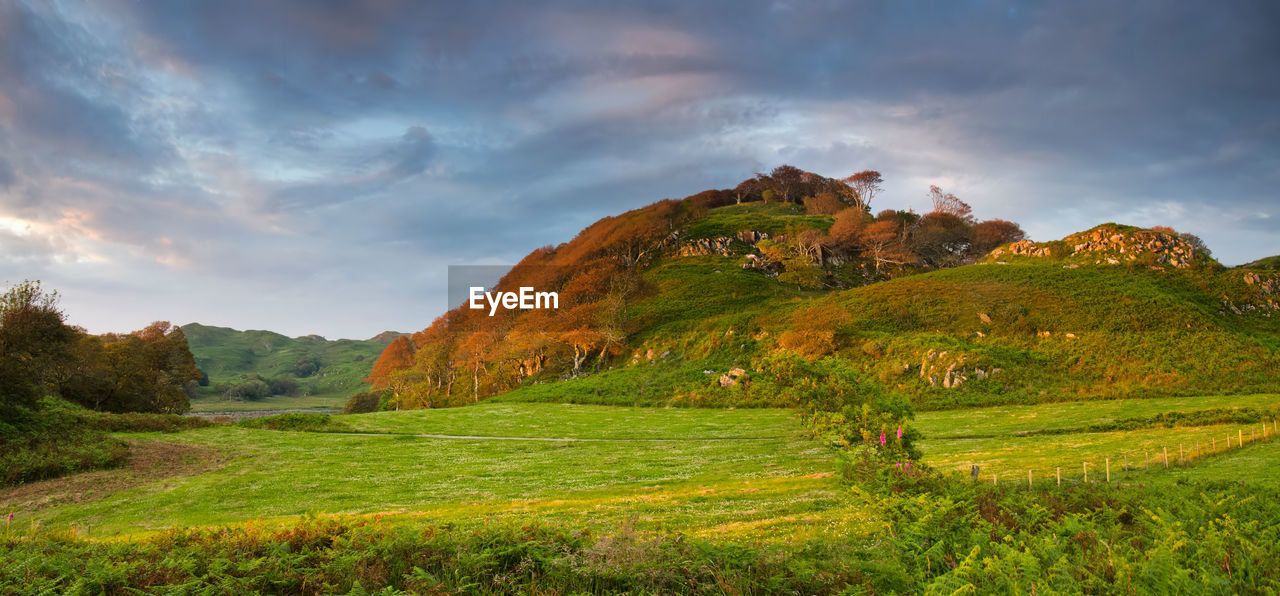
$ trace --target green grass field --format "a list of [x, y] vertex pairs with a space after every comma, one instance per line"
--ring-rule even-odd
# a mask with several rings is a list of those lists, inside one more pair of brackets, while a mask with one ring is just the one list
[[[539, 404], [483, 404], [477, 407], [341, 417], [357, 432], [402, 433], [385, 436], [273, 431], [221, 426], [173, 435], [125, 434], [130, 440], [216, 450], [228, 460], [220, 469], [192, 476], [167, 478], [76, 504], [19, 511], [19, 525], [34, 519], [47, 528], [87, 527], [94, 534], [130, 533], [171, 526], [198, 526], [312, 514], [389, 514], [393, 517], [469, 523], [529, 518], [601, 529], [678, 530], [694, 535], [740, 535], [756, 539], [858, 530], [873, 520], [838, 483], [831, 451], [804, 437], [792, 413], [778, 410], [717, 410], [651, 409]], [[411, 434], [479, 434], [497, 436], [591, 439], [587, 441], [533, 441], [419, 438]], [[0, 501], [0, 508], [12, 509], [15, 503]]]
[[1193, 412], [1221, 408], [1259, 408], [1280, 406], [1280, 394], [1205, 396], [1054, 403], [1026, 406], [1011, 406], [934, 411], [918, 414], [915, 425], [930, 439], [973, 437], [993, 437], [1023, 433], [1082, 429], [1090, 425], [1108, 423], [1172, 412]]
[[[141, 433], [117, 435], [152, 448], [219, 454], [219, 465], [192, 475], [167, 476], [142, 484], [110, 487], [74, 498], [59, 494], [55, 480], [46, 496], [0, 496], [0, 510], [16, 510], [20, 524], [35, 520], [48, 528], [88, 527], [104, 533], [129, 533], [171, 526], [199, 526], [313, 514], [383, 514], [459, 522], [529, 518], [608, 528], [626, 522], [648, 530], [677, 529], [699, 535], [741, 531], [757, 536], [831, 526], [845, 531], [875, 519], [839, 487], [833, 452], [806, 437], [793, 411], [776, 409], [641, 408], [563, 404], [491, 402], [463, 408], [378, 413], [334, 418], [342, 432], [294, 432], [220, 426], [173, 434]], [[1280, 395], [1256, 395], [1089, 402], [931, 412], [919, 416], [924, 462], [940, 470], [966, 472], [973, 463], [981, 466], [984, 481], [994, 473], [1011, 482], [1025, 482], [1027, 469], [1046, 481], [1061, 467], [1064, 478], [1077, 481], [1086, 461], [1099, 481], [1109, 457], [1114, 478], [1120, 479], [1126, 456], [1134, 479], [1156, 482], [1181, 479], [1232, 480], [1244, 476], [1266, 484], [1279, 484], [1267, 471], [1280, 455], [1273, 443], [1196, 460], [1191, 467], [1177, 467], [1180, 444], [1187, 459], [1216, 447], [1220, 451], [1252, 430], [1261, 438], [1260, 424], [1217, 424], [1182, 427], [1149, 427], [1100, 432], [1077, 431], [1090, 425], [1166, 413], [1229, 407], [1245, 408], [1275, 405]], [[1162, 456], [1167, 447], [1174, 467], [1164, 470]], [[475, 436], [480, 439], [431, 438], [417, 435]], [[1136, 473], [1150, 461], [1151, 471]]]
[[[1031, 532], [1048, 511], [1076, 507], [1044, 531], [1034, 556], [1049, 561], [1104, 552], [1103, 543], [1126, 549], [1113, 563], [1089, 563], [1088, 570], [1111, 564], [1133, 566], [1122, 574], [1130, 584], [1163, 573], [1142, 554], [1154, 544], [1177, 549], [1178, 536], [1165, 537], [1157, 515], [1127, 536], [1111, 517], [1145, 506], [1170, 517], [1200, 515], [1187, 538], [1212, 553], [1224, 535], [1257, 552], [1230, 562], [1265, 571], [1274, 530], [1257, 520], [1215, 530], [1246, 511], [1224, 511], [1231, 495], [1274, 495], [1280, 443], [1260, 441], [1235, 449], [1236, 438], [1261, 424], [1219, 424], [1088, 432], [1090, 426], [1179, 412], [1269, 407], [1277, 395], [1067, 403], [924, 413], [917, 421], [929, 436], [921, 443], [925, 462], [945, 472], [983, 466], [978, 487], [956, 476], [931, 477], [922, 488], [858, 483], [843, 477], [838, 453], [807, 436], [794, 411], [779, 409], [642, 408], [548, 403], [483, 403], [470, 407], [330, 417], [313, 432], [266, 430], [246, 424], [213, 426], [175, 433], [119, 433], [142, 463], [0, 490], [0, 512], [14, 512], [0, 586], [41, 585], [87, 591], [142, 582], [167, 589], [192, 577], [192, 586], [284, 585], [313, 594], [353, 590], [357, 581], [464, 588], [482, 582], [484, 593], [505, 593], [503, 573], [518, 574], [532, 548], [541, 561], [569, 561], [571, 578], [600, 573], [577, 589], [589, 592], [635, 591], [605, 586], [664, 585], [659, 591], [685, 591], [677, 578], [703, 572], [713, 593], [787, 590], [748, 587], [782, 570], [807, 593], [823, 593], [838, 580], [895, 592], [929, 591], [920, 578], [945, 576], [993, 587], [1031, 552], [990, 538], [1016, 522]], [[1065, 568], [1060, 572], [1027, 571], [1019, 586], [1100, 588], [1106, 580]], [[1234, 449], [1179, 465], [1173, 450], [1168, 470], [1157, 456], [1163, 446], [1224, 444], [1230, 434]], [[984, 581], [949, 566], [974, 548], [949, 543], [960, 535], [993, 545], [982, 558]], [[1236, 590], [1259, 586], [1257, 570], [1229, 585]], [[1100, 486], [1106, 457], [1112, 458], [1113, 491]], [[314, 565], [322, 564], [332, 588], [316, 588]], [[1091, 462], [1091, 488], [1080, 486], [1082, 461]], [[449, 541], [440, 559], [423, 545]], [[551, 581], [543, 567], [522, 582]], [[1065, 487], [1052, 486], [1054, 468], [1062, 467]], [[1025, 488], [1027, 468], [1038, 481], [1034, 492]], [[1188, 569], [1201, 551], [1177, 559]], [[1142, 451], [1152, 454], [1150, 468], [1142, 469]], [[376, 566], [383, 560], [400, 561], [393, 570]], [[487, 438], [432, 438], [421, 435], [475, 436]], [[1125, 452], [1134, 470], [1122, 471]], [[206, 528], [196, 533], [165, 528]]]
[[[1090, 481], [1104, 480], [1108, 464], [1115, 480], [1165, 481], [1169, 479], [1244, 480], [1280, 487], [1280, 478], [1264, 474], [1230, 476], [1239, 468], [1259, 468], [1256, 454], [1274, 452], [1273, 444], [1247, 444], [1264, 436], [1262, 426], [1275, 433], [1271, 416], [1266, 417], [1267, 422], [1174, 426], [1149, 426], [1108, 431], [1088, 432], [1087, 427], [1166, 414], [1271, 407], [1280, 402], [1280, 395], [1264, 394], [1247, 396], [1213, 396], [1135, 400], [1097, 401], [930, 412], [919, 415], [918, 424], [927, 437], [920, 443], [925, 462], [941, 470], [968, 473], [971, 465], [980, 465], [983, 481], [990, 481], [993, 473], [1013, 482], [1026, 482], [1028, 469], [1038, 479], [1055, 478], [1060, 468], [1064, 479], [1082, 480], [1086, 463], [1090, 466]], [[1246, 442], [1246, 449], [1227, 451], [1227, 446], [1238, 447], [1242, 436]], [[1163, 467], [1166, 449], [1171, 468]], [[1181, 458], [1192, 464], [1188, 467], [1178, 466]], [[1127, 462], [1132, 474], [1122, 476]]]

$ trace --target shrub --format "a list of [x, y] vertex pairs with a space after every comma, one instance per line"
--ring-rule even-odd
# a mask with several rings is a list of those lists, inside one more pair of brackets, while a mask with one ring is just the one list
[[343, 414], [353, 414], [368, 413], [378, 411], [382, 402], [383, 397], [386, 392], [360, 392], [350, 397], [343, 407]]

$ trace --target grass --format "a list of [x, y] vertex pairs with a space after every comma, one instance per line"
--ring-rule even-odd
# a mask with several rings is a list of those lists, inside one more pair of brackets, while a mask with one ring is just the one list
[[[169, 442], [216, 450], [231, 460], [219, 470], [189, 477], [169, 478], [89, 502], [20, 514], [51, 528], [92, 526], [94, 532], [127, 533], [172, 526], [201, 526], [316, 513], [355, 514], [392, 513], [408, 518], [483, 524], [485, 519], [538, 519], [615, 530], [624, 522], [644, 531], [677, 528], [696, 534], [737, 533], [751, 537], [863, 527], [869, 520], [839, 487], [829, 450], [805, 438], [788, 413], [768, 410], [730, 411], [609, 408], [532, 404], [340, 417], [354, 428], [380, 432], [460, 432], [612, 439], [590, 442], [425, 439], [407, 435], [365, 436], [216, 427], [170, 435], [130, 434], [127, 439]], [[679, 440], [635, 442], [629, 439], [674, 436]], [[722, 440], [729, 437], [761, 437], [757, 440]]]
[[[980, 465], [983, 480], [989, 482], [993, 473], [1015, 482], [1025, 482], [1027, 469], [1032, 471], [1035, 478], [1050, 479], [1060, 467], [1065, 479], [1082, 479], [1084, 463], [1089, 463], [1093, 480], [1104, 477], [1108, 458], [1114, 478], [1119, 479], [1127, 458], [1132, 469], [1149, 467], [1143, 478], [1218, 480], [1240, 467], [1253, 465], [1255, 449], [1270, 453], [1268, 445], [1247, 445], [1245, 450], [1225, 452], [1229, 440], [1234, 450], [1242, 435], [1246, 441], [1262, 437], [1260, 423], [1191, 425], [1170, 427], [1150, 423], [1121, 430], [1089, 432], [1089, 427], [1134, 421], [1145, 422], [1165, 414], [1230, 411], [1267, 413], [1261, 419], [1270, 421], [1280, 400], [1280, 394], [1263, 394], [1246, 396], [1210, 396], [1137, 400], [1096, 401], [932, 412], [922, 413], [916, 422], [927, 438], [919, 443], [925, 462], [938, 469], [968, 473], [971, 465]], [[1178, 468], [1180, 453], [1193, 463], [1190, 468]], [[1166, 448], [1173, 467], [1166, 470], [1162, 462]], [[1264, 480], [1265, 484], [1280, 486], [1280, 481]]]
[[692, 239], [730, 237], [742, 231], [749, 231], [763, 232], [773, 236], [785, 234], [794, 229], [818, 228], [826, 232], [835, 220], [832, 216], [806, 215], [803, 205], [778, 202], [771, 203], [755, 202], [738, 205], [733, 205], [710, 210], [707, 216], [689, 225], [686, 231], [686, 238]]
[[1234, 448], [1240, 430], [1248, 440], [1250, 425], [1214, 425], [1198, 427], [1141, 429], [1121, 431], [1016, 437], [926, 440], [920, 443], [925, 462], [939, 469], [968, 473], [971, 465], [980, 464], [984, 481], [994, 473], [1025, 482], [1027, 470], [1032, 470], [1036, 478], [1051, 477], [1057, 468], [1061, 468], [1065, 477], [1077, 478], [1083, 475], [1083, 463], [1089, 463], [1091, 474], [1103, 474], [1108, 458], [1113, 475], [1122, 469], [1126, 456], [1131, 467], [1144, 467], [1150, 456], [1150, 467], [1162, 466], [1163, 449], [1168, 449], [1171, 466], [1177, 464], [1180, 445], [1189, 459], [1198, 445], [1206, 454], [1215, 443], [1218, 450], [1225, 449], [1228, 437]]
[[1253, 395], [1230, 395], [1092, 401], [934, 411], [919, 414], [915, 421], [916, 427], [922, 431], [927, 439], [940, 439], [984, 436], [992, 437], [1052, 431], [1085, 429], [1091, 425], [1103, 424], [1173, 412], [1193, 412], [1221, 408], [1262, 408], [1280, 405], [1280, 394], [1257, 394]]
[[390, 433], [594, 439], [647, 439], [696, 440], [758, 438], [780, 439], [794, 437], [797, 431], [796, 414], [790, 410], [774, 409], [668, 409], [537, 403], [517, 404], [486, 401], [471, 407], [437, 410], [418, 410], [399, 412], [382, 412], [341, 418], [353, 431]]
[[1144, 481], [1163, 484], [1172, 483], [1205, 482], [1238, 483], [1246, 485], [1280, 486], [1280, 482], [1275, 473], [1280, 466], [1280, 442], [1268, 441], [1226, 454], [1203, 461], [1190, 468], [1174, 468], [1162, 474], [1153, 474], [1143, 477]]
[[[835, 453], [807, 438], [790, 410], [645, 408], [490, 402], [463, 408], [335, 416], [296, 414], [175, 433], [116, 433], [182, 473], [161, 474], [131, 462], [128, 482], [93, 481], [89, 497], [66, 499], [27, 486], [13, 527], [0, 541], [0, 592], [34, 586], [49, 591], [109, 592], [128, 586], [167, 591], [287, 590], [300, 593], [342, 593], [391, 585], [413, 592], [835, 593], [847, 584], [876, 593], [954, 592], [970, 585], [981, 591], [1187, 592], [1213, 584], [1225, 592], [1264, 591], [1273, 584], [1277, 483], [1268, 478], [1280, 458], [1280, 442], [1258, 443], [1166, 470], [1153, 458], [1151, 470], [1122, 472], [1122, 455], [1218, 437], [1219, 446], [1245, 426], [1225, 425], [1082, 432], [1092, 426], [1166, 414], [1269, 407], [1275, 394], [1090, 402], [923, 413], [918, 423], [931, 435], [922, 444], [927, 462], [947, 470], [982, 464], [982, 484], [884, 469], [861, 481], [855, 455], [840, 469]], [[504, 436], [570, 440], [425, 439], [422, 434]], [[1123, 490], [1100, 486], [1104, 457], [1112, 457], [1112, 480], [1126, 480]], [[1079, 462], [1089, 460], [1091, 486], [1080, 485]], [[1050, 478], [1060, 465], [1067, 486], [1053, 487]], [[1026, 469], [1035, 469], [1036, 490], [1025, 489]], [[0, 513], [13, 507], [0, 490]]]

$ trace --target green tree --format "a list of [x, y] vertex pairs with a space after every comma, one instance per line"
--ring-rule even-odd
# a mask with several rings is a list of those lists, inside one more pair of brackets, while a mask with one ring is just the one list
[[76, 336], [75, 331], [64, 322], [64, 315], [58, 307], [58, 293], [44, 292], [39, 281], [25, 281], [8, 289], [0, 298], [0, 408], [7, 415], [18, 409], [34, 409], [39, 399], [66, 370], [73, 357], [72, 346]]

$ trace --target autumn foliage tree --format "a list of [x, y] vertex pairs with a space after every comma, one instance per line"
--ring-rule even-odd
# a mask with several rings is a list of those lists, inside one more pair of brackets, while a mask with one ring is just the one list
[[863, 209], [869, 209], [874, 196], [880, 192], [883, 181], [881, 173], [875, 170], [864, 170], [847, 177], [842, 181], [855, 191], [858, 202], [857, 206]]
[[409, 337], [401, 335], [389, 343], [375, 363], [365, 382], [372, 384], [375, 388], [380, 389], [386, 388], [390, 382], [392, 373], [397, 370], [405, 368], [413, 364], [414, 360], [414, 346]]
[[190, 409], [189, 392], [202, 375], [196, 364], [181, 328], [161, 320], [130, 334], [108, 334], [101, 336], [81, 335], [76, 344], [76, 365], [58, 389], [63, 397], [93, 410], [115, 412], [183, 413]]

